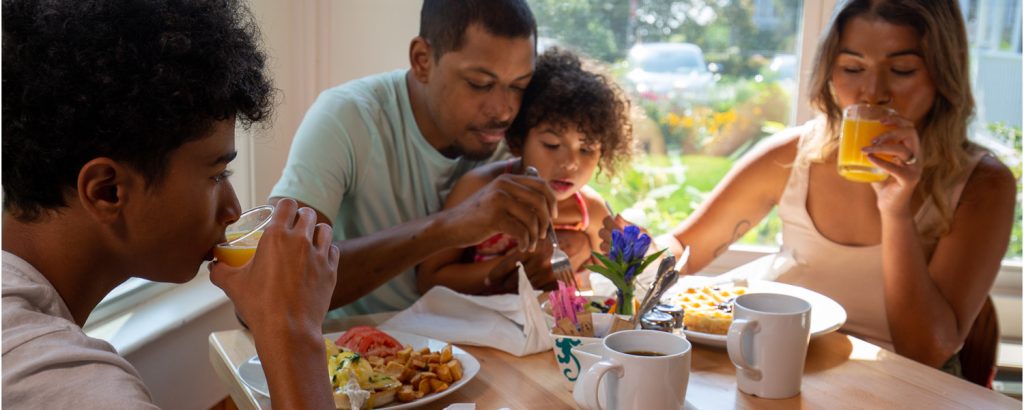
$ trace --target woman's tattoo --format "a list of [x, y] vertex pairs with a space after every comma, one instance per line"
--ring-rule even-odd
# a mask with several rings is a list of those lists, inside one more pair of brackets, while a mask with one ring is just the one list
[[734, 229], [733, 233], [729, 241], [728, 241], [717, 248], [714, 253], [714, 258], [719, 256], [728, 250], [729, 246], [741, 237], [746, 231], [750, 229], [751, 225], [750, 221], [744, 220], [740, 220], [737, 224]]

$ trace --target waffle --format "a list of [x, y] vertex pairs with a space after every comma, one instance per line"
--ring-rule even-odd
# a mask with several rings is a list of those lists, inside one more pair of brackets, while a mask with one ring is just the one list
[[689, 288], [673, 296], [673, 302], [684, 309], [684, 325], [687, 330], [705, 333], [723, 335], [727, 333], [733, 318], [733, 300], [738, 296], [747, 293], [746, 287], [734, 286], [736, 287], [713, 287]]

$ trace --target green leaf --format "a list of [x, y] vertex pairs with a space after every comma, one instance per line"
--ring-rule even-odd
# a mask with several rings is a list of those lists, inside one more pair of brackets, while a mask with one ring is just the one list
[[640, 266], [638, 271], [644, 271], [646, 267], [659, 258], [667, 249], [666, 248], [652, 254], [646, 257]]
[[621, 272], [620, 274], [624, 273], [626, 269], [625, 268], [622, 263], [612, 261], [606, 256], [596, 252], [591, 253], [597, 258], [602, 265], [613, 271]]
[[623, 279], [622, 274], [614, 272], [609, 271], [605, 266], [592, 265], [588, 267], [591, 271], [596, 272], [609, 279], [617, 288], [622, 289], [627, 285]]
[[585, 267], [585, 268], [591, 271], [596, 272], [606, 277], [615, 275], [606, 267], [601, 265], [589, 265]]

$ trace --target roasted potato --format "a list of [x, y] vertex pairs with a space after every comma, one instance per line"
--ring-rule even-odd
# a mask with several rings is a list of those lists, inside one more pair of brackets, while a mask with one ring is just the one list
[[461, 379], [463, 375], [463, 369], [461, 363], [456, 358], [446, 363], [446, 367], [448, 368], [453, 380], [457, 381]]

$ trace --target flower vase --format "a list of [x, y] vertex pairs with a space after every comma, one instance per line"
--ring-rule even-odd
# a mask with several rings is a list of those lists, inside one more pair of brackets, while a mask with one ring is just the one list
[[617, 296], [616, 313], [623, 315], [632, 316], [634, 312], [634, 305], [633, 300], [634, 296], [632, 291], [627, 292], [620, 289], [617, 292]]

